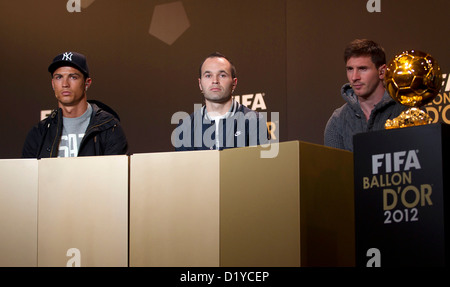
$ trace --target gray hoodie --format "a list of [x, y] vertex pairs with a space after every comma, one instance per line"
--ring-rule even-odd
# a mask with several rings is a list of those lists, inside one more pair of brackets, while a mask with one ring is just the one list
[[393, 100], [385, 90], [385, 92], [381, 101], [374, 107], [368, 121], [366, 119], [358, 101], [358, 97], [354, 93], [349, 83], [346, 83], [341, 89], [342, 96], [346, 102], [344, 105], [334, 111], [327, 123], [324, 134], [324, 145], [327, 146], [346, 150], [353, 151], [353, 137], [355, 134], [379, 130], [383, 130], [387, 119], [392, 119], [398, 116], [406, 107]]

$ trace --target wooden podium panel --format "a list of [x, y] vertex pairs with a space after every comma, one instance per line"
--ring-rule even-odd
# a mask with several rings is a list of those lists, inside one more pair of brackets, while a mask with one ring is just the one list
[[130, 155], [130, 266], [219, 266], [219, 151], [199, 151], [195, 152], [176, 152], [141, 154]]
[[309, 143], [294, 141], [279, 144], [279, 152], [275, 158], [261, 158], [260, 154], [265, 148], [253, 147], [224, 150], [221, 157], [221, 266], [354, 266], [354, 212], [353, 189], [353, 160], [352, 153]]
[[355, 226], [354, 205], [353, 154], [348, 151], [303, 142], [299, 142], [300, 181], [301, 206], [300, 206], [302, 257], [301, 266], [346, 267], [355, 266]]
[[220, 210], [221, 250], [221, 266], [256, 266], [300, 266], [300, 255], [299, 172], [298, 144], [281, 143], [277, 157], [271, 158], [261, 158], [261, 147], [234, 148], [222, 151], [220, 164], [221, 176]]
[[129, 160], [127, 156], [113, 156], [39, 159], [38, 240], [38, 266], [57, 266], [107, 267], [111, 266], [124, 267], [128, 266], [128, 166]]
[[11, 160], [0, 160], [0, 262], [0, 267], [32, 267], [37, 266], [37, 209], [38, 187], [38, 161], [35, 159], [15, 159]]
[[132, 155], [130, 161], [130, 266], [354, 266], [354, 212], [353, 189], [353, 157], [351, 152], [295, 141], [278, 144], [278, 156], [271, 158], [262, 157], [263, 147], [234, 148], [222, 151], [206, 151], [174, 152]]

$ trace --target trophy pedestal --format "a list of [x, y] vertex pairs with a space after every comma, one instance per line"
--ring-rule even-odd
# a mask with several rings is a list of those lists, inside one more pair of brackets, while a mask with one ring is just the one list
[[423, 125], [432, 124], [432, 118], [424, 111], [416, 107], [412, 107], [402, 112], [398, 117], [397, 117], [392, 120], [388, 119], [385, 124], [385, 129], [391, 129], [409, 127]]
[[448, 211], [449, 205], [450, 179], [448, 175], [450, 171], [450, 126], [445, 124], [435, 124], [380, 131], [354, 135], [355, 205], [356, 266], [379, 266], [383, 267], [396, 266], [446, 266], [449, 261], [449, 247], [448, 240], [449, 224]]

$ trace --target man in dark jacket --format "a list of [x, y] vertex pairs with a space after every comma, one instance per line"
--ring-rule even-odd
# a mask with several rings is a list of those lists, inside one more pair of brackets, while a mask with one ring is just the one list
[[110, 155], [126, 154], [128, 147], [127, 140], [120, 123], [118, 115], [110, 108], [99, 101], [87, 101], [87, 91], [93, 81], [90, 77], [85, 55], [74, 52], [65, 52], [55, 57], [48, 69], [52, 77], [52, 86], [58, 102], [58, 108], [51, 113], [49, 117], [41, 121], [31, 129], [26, 138], [21, 157], [30, 158], [63, 157]]
[[251, 146], [266, 144], [269, 142], [268, 137], [267, 123], [264, 117], [260, 114], [240, 104], [233, 99], [232, 95], [237, 84], [236, 70], [232, 62], [226, 57], [219, 53], [213, 53], [207, 57], [201, 64], [199, 70], [199, 87], [204, 96], [205, 104], [202, 108], [198, 109], [188, 117], [182, 120], [172, 134], [172, 143], [177, 151], [215, 149], [220, 150], [228, 148]]

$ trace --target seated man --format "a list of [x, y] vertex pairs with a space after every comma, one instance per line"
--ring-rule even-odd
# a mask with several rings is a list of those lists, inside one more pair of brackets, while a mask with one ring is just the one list
[[358, 133], [380, 130], [384, 129], [384, 126], [387, 120], [397, 117], [405, 108], [390, 97], [384, 86], [384, 79], [386, 68], [386, 61], [384, 49], [373, 41], [364, 39], [362, 40], [353, 40], [346, 48], [344, 54], [344, 60], [346, 64], [347, 79], [350, 81], [342, 87], [341, 92], [342, 96], [346, 102], [344, 105], [334, 111], [327, 123], [324, 134], [324, 145], [327, 146], [346, 150], [353, 151], [353, 136]]
[[172, 143], [177, 151], [214, 149], [219, 150], [228, 148], [250, 146], [258, 145], [268, 143], [268, 133], [266, 120], [262, 115], [240, 104], [233, 99], [232, 95], [237, 85], [236, 70], [230, 59], [219, 53], [213, 53], [206, 58], [200, 66], [199, 73], [199, 87], [204, 96], [205, 105], [183, 120], [174, 131], [172, 135]]
[[55, 57], [48, 69], [52, 77], [52, 85], [58, 104], [58, 109], [53, 110], [49, 117], [41, 121], [31, 129], [26, 138], [22, 153], [23, 158], [71, 157], [84, 156], [115, 155], [127, 153], [128, 146], [126, 137], [120, 124], [118, 115], [109, 107], [97, 101], [87, 101], [87, 91], [92, 83], [85, 56], [75, 52], [66, 52]]

